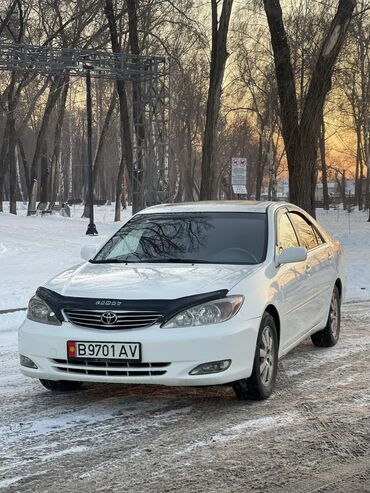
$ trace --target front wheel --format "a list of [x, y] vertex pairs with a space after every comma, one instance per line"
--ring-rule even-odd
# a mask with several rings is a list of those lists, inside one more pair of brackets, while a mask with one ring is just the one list
[[262, 318], [257, 341], [255, 354], [252, 374], [249, 378], [236, 381], [232, 385], [235, 393], [238, 399], [243, 400], [251, 399], [256, 400], [265, 400], [270, 396], [274, 388], [276, 379], [278, 364], [278, 341], [276, 325], [274, 319], [269, 313], [265, 313]]
[[315, 333], [310, 337], [314, 345], [321, 347], [331, 347], [335, 345], [339, 340], [340, 328], [341, 317], [340, 308], [340, 297], [339, 292], [337, 287], [335, 285], [333, 292], [330, 304], [329, 314], [327, 322], [325, 328]]
[[74, 381], [56, 381], [50, 380], [40, 379], [40, 383], [47, 389], [52, 391], [56, 391], [63, 392], [79, 390], [82, 386], [82, 382]]

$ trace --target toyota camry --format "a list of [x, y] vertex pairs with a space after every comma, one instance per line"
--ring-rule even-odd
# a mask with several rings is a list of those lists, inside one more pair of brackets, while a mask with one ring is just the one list
[[341, 246], [306, 212], [288, 203], [230, 201], [159, 205], [141, 211], [124, 225], [99, 249], [89, 244], [81, 252], [85, 262], [62, 273], [40, 287], [30, 301], [26, 318], [19, 331], [20, 368], [24, 375], [37, 379], [49, 390], [77, 390], [85, 382], [152, 384], [179, 386], [231, 385], [239, 399], [267, 399], [275, 386], [279, 359], [309, 336], [315, 346], [330, 347], [337, 343], [340, 330], [340, 309], [344, 291], [343, 258]]

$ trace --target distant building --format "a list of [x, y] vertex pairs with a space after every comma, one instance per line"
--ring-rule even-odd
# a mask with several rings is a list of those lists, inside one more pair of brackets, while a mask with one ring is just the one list
[[350, 195], [354, 196], [355, 194], [355, 180], [348, 180], [347, 178], [346, 183], [346, 195]]
[[[318, 202], [322, 202], [323, 200], [323, 184], [319, 181], [316, 186], [315, 196], [315, 200]], [[337, 182], [328, 182], [328, 191], [329, 197], [334, 197], [338, 191], [338, 186]]]
[[[276, 198], [279, 200], [288, 200], [289, 192], [289, 182], [288, 178], [286, 178], [282, 180], [278, 180], [276, 183]], [[269, 188], [270, 187], [266, 186], [262, 188], [261, 197], [263, 199], [267, 199], [268, 197], [268, 192]]]
[[[276, 196], [277, 200], [289, 200], [289, 182], [288, 178], [276, 181]], [[342, 197], [341, 190], [336, 181], [329, 181], [328, 184], [328, 192], [331, 202], [340, 202]], [[346, 180], [346, 196], [355, 196], [355, 180]], [[323, 184], [319, 181], [316, 186], [315, 197], [315, 202], [323, 202]], [[268, 199], [268, 186], [263, 186], [261, 194], [261, 199]]]

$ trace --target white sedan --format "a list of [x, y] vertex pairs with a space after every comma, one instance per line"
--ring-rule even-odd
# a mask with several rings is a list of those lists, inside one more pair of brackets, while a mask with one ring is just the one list
[[344, 290], [343, 260], [342, 249], [313, 218], [296, 206], [286, 203], [231, 201], [159, 205], [139, 212], [113, 235], [99, 251], [90, 246], [83, 248], [82, 255], [88, 261], [62, 273], [38, 289], [30, 301], [26, 318], [19, 331], [20, 368], [24, 375], [38, 379], [49, 390], [76, 390], [85, 382], [105, 382], [193, 386], [231, 384], [240, 399], [267, 399], [274, 388], [279, 359], [309, 336], [316, 346], [330, 347], [338, 342], [340, 327], [340, 308]]

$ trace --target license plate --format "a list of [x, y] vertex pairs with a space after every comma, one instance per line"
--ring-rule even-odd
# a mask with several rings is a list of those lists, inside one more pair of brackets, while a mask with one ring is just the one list
[[116, 342], [104, 343], [99, 342], [75, 341], [67, 341], [67, 350], [68, 358], [77, 358], [84, 359], [89, 358], [106, 360], [104, 359], [115, 359], [123, 361], [141, 361], [141, 343]]

